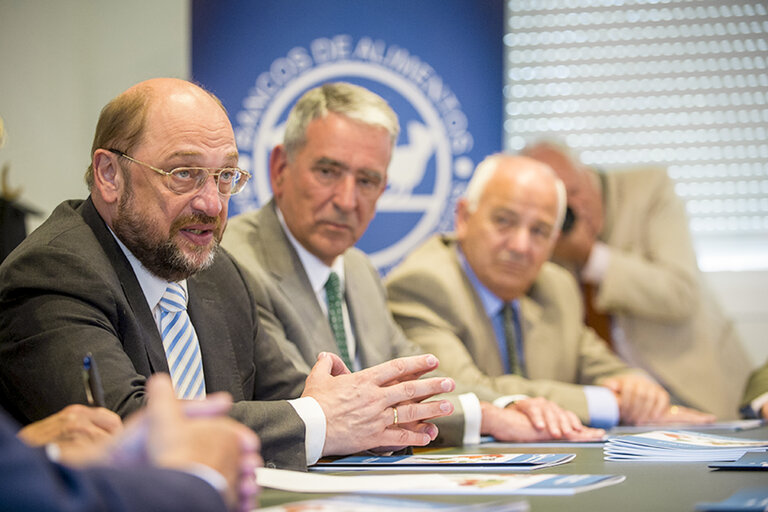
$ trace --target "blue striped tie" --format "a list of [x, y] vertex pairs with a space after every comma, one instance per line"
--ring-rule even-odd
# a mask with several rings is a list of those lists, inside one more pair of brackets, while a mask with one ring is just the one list
[[177, 397], [184, 399], [199, 399], [205, 397], [205, 387], [201, 355], [197, 336], [186, 309], [188, 304], [184, 288], [177, 283], [170, 283], [159, 303], [161, 311], [160, 326], [161, 334], [174, 389]]

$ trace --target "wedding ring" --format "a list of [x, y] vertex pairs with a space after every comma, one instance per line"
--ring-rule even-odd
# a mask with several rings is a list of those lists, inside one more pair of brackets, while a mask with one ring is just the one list
[[398, 413], [396, 407], [393, 407], [393, 411], [394, 415], [393, 425], [398, 425]]
[[670, 413], [671, 415], [675, 415], [679, 413], [679, 406], [676, 405], [672, 405], [670, 408]]

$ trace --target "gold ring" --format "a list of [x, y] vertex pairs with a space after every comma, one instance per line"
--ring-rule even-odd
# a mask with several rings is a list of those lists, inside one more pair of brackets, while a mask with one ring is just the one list
[[396, 407], [393, 407], [394, 418], [393, 425], [398, 425], [398, 413]]
[[670, 408], [670, 413], [671, 415], [675, 415], [679, 413], [679, 406], [676, 405], [672, 405]]

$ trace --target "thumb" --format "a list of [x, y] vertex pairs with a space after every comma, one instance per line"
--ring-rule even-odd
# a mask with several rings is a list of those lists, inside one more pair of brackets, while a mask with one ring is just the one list
[[347, 367], [341, 358], [336, 354], [329, 352], [321, 352], [318, 356], [318, 362], [322, 359], [326, 359], [330, 361], [330, 375], [335, 376], [346, 374], [350, 374], [351, 372]]
[[176, 399], [170, 376], [167, 374], [162, 373], [160, 374], [154, 374], [147, 382], [147, 406], [148, 418], [151, 423], [158, 423], [163, 424], [175, 421], [180, 421], [183, 415], [179, 401]]

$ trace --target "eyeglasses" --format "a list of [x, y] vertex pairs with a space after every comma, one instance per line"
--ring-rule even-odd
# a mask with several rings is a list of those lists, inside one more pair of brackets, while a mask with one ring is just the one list
[[135, 159], [116, 149], [109, 148], [107, 150], [119, 156], [146, 167], [166, 177], [165, 183], [169, 190], [178, 194], [185, 194], [197, 191], [203, 187], [209, 176], [213, 176], [217, 186], [219, 194], [223, 196], [228, 196], [236, 194], [241, 191], [251, 176], [247, 171], [236, 167], [220, 168], [190, 167], [178, 167], [168, 171], [157, 168]]

